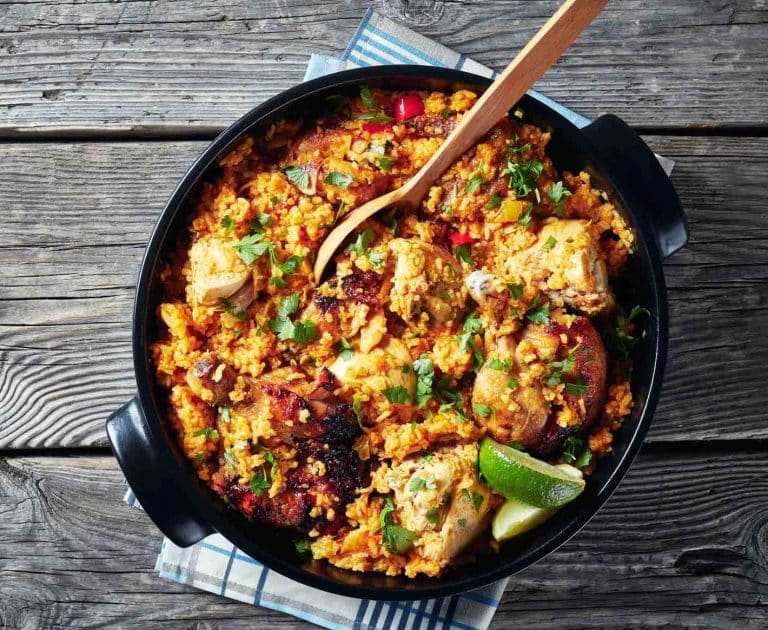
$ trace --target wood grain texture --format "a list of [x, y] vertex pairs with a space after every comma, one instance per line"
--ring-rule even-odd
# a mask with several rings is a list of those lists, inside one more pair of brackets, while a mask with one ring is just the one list
[[[0, 15], [0, 136], [71, 133], [211, 134], [231, 123], [248, 109], [301, 80], [311, 52], [337, 55], [343, 50], [368, 5], [411, 23], [417, 30], [493, 68], [504, 67], [556, 8], [556, 2], [491, 0], [480, 3], [446, 2], [407, 3], [399, 0], [315, 2], [307, 0], [193, 0], [166, 3], [152, 0], [79, 3], [44, 0], [36, 2], [2, 2]], [[764, 126], [768, 123], [765, 100], [768, 90], [768, 56], [764, 53], [768, 6], [757, 0], [670, 2], [663, 0], [616, 0], [536, 86], [552, 97], [591, 117], [610, 110], [633, 124], [647, 127], [719, 125]]]
[[[0, 233], [0, 268], [4, 269], [0, 299], [0, 448], [105, 445], [103, 426], [106, 416], [132, 395], [134, 386], [130, 348], [130, 323], [134, 285], [145, 242], [169, 191], [203, 146], [203, 143], [0, 144], [0, 180], [16, 184], [0, 187], [0, 209], [8, 227]], [[768, 438], [765, 410], [768, 404], [763, 367], [768, 364], [768, 268], [768, 210], [763, 189], [768, 160], [768, 139], [657, 137], [647, 138], [654, 149], [678, 161], [673, 178], [687, 211], [691, 230], [691, 242], [665, 264], [671, 307], [671, 349], [663, 393], [649, 438], [650, 442]]]
[[[705, 628], [765, 628], [768, 620], [768, 465], [763, 452], [684, 454], [663, 450], [642, 455], [613, 499], [590, 524], [559, 551], [512, 578], [491, 628], [517, 627], [531, 629], [700, 627]], [[0, 593], [0, 626], [5, 628], [84, 627], [172, 628], [187, 627], [254, 628], [269, 624], [289, 629], [310, 627], [291, 618], [159, 579], [152, 569], [161, 536], [143, 513], [120, 503], [122, 477], [110, 457], [74, 457], [15, 458], [0, 460]]]

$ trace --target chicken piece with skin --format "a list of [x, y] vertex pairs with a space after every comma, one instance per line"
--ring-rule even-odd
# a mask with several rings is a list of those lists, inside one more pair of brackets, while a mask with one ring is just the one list
[[243, 288], [249, 280], [253, 281], [254, 291], [259, 290], [263, 284], [263, 278], [257, 266], [252, 269], [245, 265], [233, 247], [238, 242], [233, 239], [222, 239], [207, 234], [195, 242], [189, 250], [190, 267], [188, 292], [193, 302], [202, 305], [217, 305]]
[[[515, 356], [516, 344], [512, 336], [505, 336], [488, 342], [486, 361], [477, 373], [472, 394], [472, 403], [478, 422], [486, 427], [490, 435], [500, 442], [518, 441], [524, 448], [534, 450], [545, 430], [550, 412], [548, 403], [544, 397], [541, 385], [527, 371], [524, 364], [520, 364]], [[481, 415], [478, 409], [490, 411]]]
[[396, 259], [390, 294], [390, 309], [412, 325], [444, 326], [452, 320], [458, 320], [466, 302], [467, 290], [463, 283], [460, 263], [446, 250], [437, 246], [417, 241], [397, 238], [389, 242], [389, 247]]
[[478, 478], [476, 466], [478, 453], [476, 444], [443, 447], [426, 457], [421, 456], [409, 458], [389, 468], [374, 481], [376, 490], [384, 494], [394, 491], [394, 502], [400, 526], [417, 534], [415, 548], [418, 555], [426, 560], [437, 561], [442, 568], [470, 545], [479, 534], [485, 530], [494, 502], [493, 494]]
[[609, 286], [606, 263], [598, 257], [598, 245], [590, 231], [588, 221], [580, 219], [555, 219], [544, 223], [538, 235], [538, 241], [528, 248], [515, 255], [512, 260], [513, 269], [525, 277], [530, 285], [534, 286], [551, 297], [558, 298], [575, 309], [590, 316], [612, 309], [615, 302]]
[[570, 384], [564, 388], [563, 397], [566, 403], [565, 408], [556, 412], [556, 423], [562, 427], [577, 425], [586, 430], [594, 421], [602, 409], [606, 395], [608, 368], [607, 354], [600, 335], [588, 318], [579, 316], [571, 317], [567, 316], [571, 321], [560, 321], [554, 318], [546, 324], [529, 324], [523, 332], [518, 347], [518, 361], [522, 361], [526, 346], [537, 348], [540, 355], [544, 357], [549, 369], [543, 380], [547, 385]]

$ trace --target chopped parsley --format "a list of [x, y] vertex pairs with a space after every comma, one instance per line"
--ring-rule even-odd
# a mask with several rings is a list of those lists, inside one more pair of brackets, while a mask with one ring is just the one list
[[410, 404], [410, 396], [406, 388], [398, 385], [381, 390], [382, 395], [392, 404]]
[[360, 256], [365, 255], [370, 248], [371, 243], [375, 240], [375, 233], [369, 227], [360, 233], [354, 243], [348, 246], [347, 250], [356, 252]]
[[550, 371], [547, 375], [545, 382], [550, 387], [557, 385], [563, 382], [564, 377], [574, 368], [575, 362], [575, 347], [568, 354], [564, 360], [548, 362], [547, 366]]
[[564, 186], [562, 181], [558, 181], [551, 186], [547, 192], [547, 195], [554, 205], [553, 208], [553, 213], [557, 216], [563, 218], [566, 213], [564, 204], [565, 198], [573, 194], [566, 188]]
[[354, 355], [354, 349], [348, 341], [343, 337], [341, 337], [339, 343], [340, 350], [339, 353], [339, 357], [346, 361], [350, 360]]
[[567, 463], [572, 464], [580, 468], [590, 464], [592, 457], [592, 453], [586, 444], [584, 440], [575, 436], [570, 436], [565, 439], [562, 457], [563, 461]]
[[515, 162], [510, 159], [507, 163], [507, 167], [502, 172], [502, 176], [508, 176], [508, 185], [510, 189], [514, 190], [518, 197], [525, 197], [535, 190], [536, 181], [543, 170], [543, 163], [535, 159], [528, 161]]
[[387, 497], [381, 512], [380, 517], [383, 544], [390, 553], [400, 554], [405, 553], [411, 549], [416, 538], [416, 533], [393, 523], [394, 504], [391, 497]]
[[234, 317], [239, 321], [243, 321], [247, 318], [247, 314], [245, 310], [241, 307], [233, 305], [227, 300], [224, 298], [220, 298], [219, 301], [221, 310]]
[[432, 396], [432, 390], [434, 382], [434, 366], [433, 361], [428, 358], [424, 353], [413, 364], [413, 370], [417, 377], [416, 398], [416, 405], [422, 408]]
[[466, 527], [467, 519], [465, 518], [461, 518], [457, 520], [459, 527], [464, 528]]
[[494, 412], [493, 408], [487, 405], [477, 403], [473, 405], [474, 412], [481, 418], [486, 418]]
[[441, 209], [441, 213], [446, 215], [448, 216], [452, 215], [453, 211], [452, 207], [450, 205], [446, 204], [442, 204]]
[[456, 338], [459, 343], [461, 351], [466, 351], [468, 347], [472, 351], [474, 358], [474, 364], [476, 368], [482, 365], [484, 360], [482, 353], [474, 341], [473, 336], [481, 330], [482, 323], [479, 317], [476, 313], [470, 313], [465, 319], [463, 326], [463, 333], [458, 335]]
[[294, 541], [294, 546], [298, 555], [305, 556], [311, 553], [311, 542], [307, 539], [299, 539]]
[[324, 181], [326, 184], [338, 186], [342, 188], [346, 189], [355, 181], [353, 177], [342, 173], [336, 172], [332, 172], [327, 175]]
[[297, 294], [292, 294], [281, 299], [278, 309], [277, 317], [267, 322], [268, 326], [277, 334], [279, 339], [283, 341], [291, 340], [304, 344], [308, 343], [314, 340], [318, 337], [318, 331], [314, 323], [308, 320], [292, 322], [290, 316], [298, 310], [299, 298]]
[[440, 515], [438, 509], [434, 508], [429, 508], [426, 513], [426, 518], [429, 523], [433, 525], [437, 525], [440, 520]]
[[541, 324], [545, 324], [549, 322], [550, 310], [550, 306], [548, 302], [543, 304], [543, 305], [539, 303], [541, 297], [539, 293], [534, 299], [526, 311], [525, 315], [528, 320], [534, 323]]
[[517, 299], [521, 299], [523, 296], [523, 285], [516, 283], [507, 283], [507, 287], [509, 291], [512, 298]]
[[530, 227], [531, 223], [533, 208], [533, 204], [529, 204], [522, 214], [517, 219], [518, 224], [526, 228]]
[[383, 264], [385, 259], [385, 254], [382, 252], [378, 252], [372, 251], [368, 253], [368, 258], [375, 270], [380, 270]]
[[369, 86], [361, 85], [360, 95], [365, 112], [356, 116], [357, 119], [377, 123], [384, 123], [393, 120], [390, 116], [386, 115], [376, 100]]
[[270, 488], [272, 484], [270, 480], [268, 479], [266, 470], [263, 466], [259, 471], [253, 473], [248, 485], [248, 489], [255, 494], [260, 497], [264, 494], [264, 492]]
[[268, 254], [271, 262], [276, 262], [275, 247], [274, 243], [267, 241], [263, 241], [263, 234], [257, 233], [255, 234], [250, 234], [244, 237], [237, 243], [233, 247], [245, 264], [250, 265], [258, 258], [264, 254]]
[[215, 439], [219, 438], [219, 434], [216, 430], [209, 427], [204, 427], [195, 431], [191, 434], [196, 437], [199, 436], [203, 436], [207, 439]]
[[[531, 143], [527, 143], [521, 146], [511, 146], [507, 149], [510, 155], [515, 155], [520, 156], [526, 151], [530, 150], [532, 146]], [[517, 142], [517, 137], [516, 140]]]
[[550, 235], [546, 241], [542, 244], [542, 248], [546, 250], [550, 250], [554, 248], [557, 242], [556, 238]]
[[431, 464], [433, 460], [435, 454], [431, 451], [424, 451], [421, 455], [421, 456], [426, 462]]
[[304, 167], [298, 166], [288, 166], [282, 169], [287, 178], [292, 182], [300, 189], [307, 189], [309, 186], [310, 176], [308, 171]]
[[434, 490], [436, 486], [436, 481], [434, 475], [430, 474], [425, 478], [414, 476], [411, 480], [408, 487], [411, 492], [416, 493], [422, 490], [426, 489], [430, 490]]
[[482, 173], [474, 173], [470, 178], [465, 188], [465, 192], [472, 194], [478, 190], [485, 182], [484, 177]]
[[231, 232], [234, 228], [234, 221], [230, 215], [225, 215], [220, 222], [221, 226], [224, 227], [227, 232]]
[[512, 390], [517, 389], [519, 385], [519, 382], [514, 378], [510, 378], [507, 383], [507, 387]]
[[491, 209], [499, 207], [501, 205], [502, 199], [500, 196], [495, 193], [492, 193], [488, 201], [483, 208], [487, 209]]
[[567, 382], [565, 386], [566, 393], [576, 396], [582, 397], [586, 396], [588, 392], [588, 388], [583, 379], [584, 378], [579, 377], [572, 382]]
[[629, 324], [638, 318], [641, 314], [650, 315], [648, 310], [639, 306], [634, 306], [626, 317], [623, 311], [617, 315], [615, 329], [609, 336], [608, 340], [613, 349], [624, 359], [628, 358], [629, 354], [640, 341], [640, 337], [629, 334], [627, 331]]
[[203, 459], [207, 456], [207, 452], [201, 451], [194, 455], [194, 459], [195, 459], [197, 463], [202, 463]]
[[462, 244], [454, 247], [453, 253], [457, 259], [470, 265], [474, 264], [471, 254], [471, 244]]
[[495, 357], [486, 362], [486, 365], [490, 368], [499, 371], [505, 372], [509, 372], [511, 368], [511, 359], [507, 358], [503, 360]]
[[393, 165], [393, 160], [388, 157], [381, 157], [378, 160], [379, 167], [383, 170], [386, 171], [390, 171]]
[[450, 117], [452, 111], [449, 107], [445, 106], [439, 113], [442, 118], [446, 119]]

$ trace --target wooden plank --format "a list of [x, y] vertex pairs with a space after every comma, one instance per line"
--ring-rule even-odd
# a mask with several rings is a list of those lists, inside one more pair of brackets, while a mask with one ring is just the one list
[[[642, 455], [615, 496], [590, 524], [560, 550], [512, 578], [491, 628], [648, 628], [652, 627], [763, 628], [768, 624], [768, 484], [768, 466], [763, 452], [691, 454], [661, 450]], [[144, 513], [119, 503], [124, 487], [115, 463], [110, 457], [74, 457], [12, 458], [0, 461], [0, 493], [5, 498], [0, 508], [0, 619], [6, 628], [113, 626], [159, 628], [210, 624], [230, 628], [262, 627], [274, 623], [286, 628], [310, 627], [283, 615], [211, 595], [158, 578], [152, 569], [161, 537]]]
[[[343, 51], [370, 2], [359, 0], [320, 3], [307, 0], [197, 0], [186, 2], [117, 1], [81, 4], [44, 0], [37, 2], [5, 2], [0, 7], [0, 136], [72, 133], [211, 134], [232, 122], [250, 108], [301, 80], [311, 52], [336, 55]], [[768, 121], [764, 105], [768, 90], [768, 59], [764, 53], [768, 6], [752, 0], [725, 2], [668, 2], [664, 0], [614, 0], [567, 54], [537, 85], [542, 91], [590, 117], [609, 110], [642, 127], [719, 125], [764, 126]], [[472, 4], [437, 1], [416, 6], [401, 0], [383, 0], [376, 8], [409, 24], [421, 32], [493, 68], [503, 68], [557, 6], [554, 2], [493, 0]]]
[[[90, 144], [0, 144], [0, 180], [16, 184], [0, 187], [0, 209], [7, 228], [0, 233], [0, 267], [3, 271], [0, 299], [0, 448], [104, 445], [103, 420], [132, 394], [134, 386], [130, 356], [130, 326], [133, 289], [145, 241], [170, 189], [204, 144], [147, 142]], [[768, 258], [768, 216], [762, 187], [768, 160], [768, 139], [657, 137], [647, 139], [655, 149], [679, 161], [673, 177], [687, 210], [691, 226], [691, 244], [666, 263], [672, 315], [670, 360], [664, 390], [649, 442], [767, 438], [768, 432], [764, 418], [768, 395], [762, 374], [768, 361], [768, 292], [765, 262]]]

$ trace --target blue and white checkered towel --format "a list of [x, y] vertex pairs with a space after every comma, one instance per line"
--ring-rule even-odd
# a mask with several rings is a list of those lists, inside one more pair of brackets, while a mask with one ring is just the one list
[[[327, 628], [366, 630], [397, 628], [401, 630], [485, 630], [490, 623], [503, 594], [507, 580], [501, 580], [485, 588], [451, 597], [410, 602], [362, 600], [329, 594], [297, 583], [269, 569], [240, 551], [222, 536], [215, 533], [190, 548], [181, 548], [164, 539], [155, 567], [161, 577], [237, 600], [283, 612]], [[387, 64], [416, 64], [455, 68], [487, 77], [495, 77], [495, 72], [369, 9], [341, 58], [312, 55], [304, 80], [348, 68]], [[543, 101], [581, 128], [591, 121], [532, 90], [532, 96]], [[130, 506], [141, 507], [130, 490], [124, 499]], [[672, 161], [660, 158], [665, 169], [671, 171]]]

